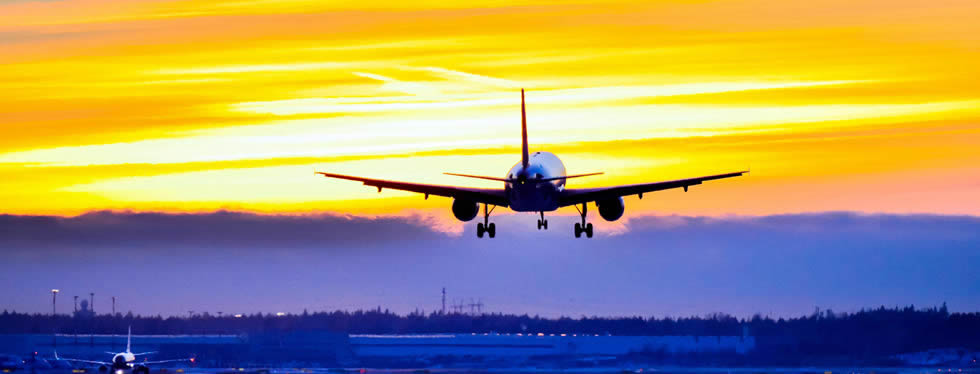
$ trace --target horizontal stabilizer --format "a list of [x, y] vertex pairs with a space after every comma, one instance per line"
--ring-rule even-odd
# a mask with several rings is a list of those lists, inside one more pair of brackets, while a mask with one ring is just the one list
[[447, 173], [449, 172], [443, 174], [447, 175], [456, 176], [471, 178], [498, 181], [508, 182], [509, 180], [505, 178], [492, 177], [488, 176], [483, 176], [463, 174], [453, 173]]
[[[533, 179], [526, 181], [532, 183], [541, 183], [548, 182], [556, 180], [589, 176], [598, 175], [603, 174], [603, 172], [595, 172], [597, 173], [592, 173], [575, 175], [563, 176], [539, 179]], [[484, 176], [473, 175], [453, 173], [443, 173], [448, 175], [464, 177], [497, 181], [508, 182], [520, 182], [520, 179], [513, 179]]]
[[576, 175], [572, 175], [557, 177], [548, 178], [536, 180], [534, 181], [540, 182], [544, 182], [562, 179], [574, 178], [590, 176], [599, 175], [604, 174], [604, 172], [597, 172], [593, 173], [581, 174]]

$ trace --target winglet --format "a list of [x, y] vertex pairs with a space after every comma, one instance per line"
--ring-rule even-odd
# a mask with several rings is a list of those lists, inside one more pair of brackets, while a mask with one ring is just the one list
[[521, 91], [522, 131], [522, 164], [525, 168], [529, 166], [529, 155], [527, 135], [526, 118], [525, 105], [524, 94], [524, 90], [522, 87]]

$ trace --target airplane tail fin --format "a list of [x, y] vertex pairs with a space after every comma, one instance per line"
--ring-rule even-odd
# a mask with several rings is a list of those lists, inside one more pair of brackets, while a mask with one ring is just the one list
[[131, 324], [128, 328], [126, 352], [131, 352]]
[[521, 91], [521, 95], [522, 127], [522, 164], [525, 168], [529, 166], [529, 153], [527, 135], [526, 115], [525, 108], [524, 94], [524, 90], [522, 87]]

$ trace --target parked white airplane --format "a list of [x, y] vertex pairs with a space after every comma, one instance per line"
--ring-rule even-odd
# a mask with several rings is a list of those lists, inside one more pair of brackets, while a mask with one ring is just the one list
[[456, 218], [464, 222], [472, 220], [479, 212], [479, 204], [483, 204], [483, 222], [477, 224], [477, 236], [482, 238], [485, 232], [492, 239], [495, 235], [495, 224], [489, 221], [489, 217], [495, 207], [502, 206], [520, 212], [539, 212], [538, 229], [548, 229], [547, 221], [544, 217], [544, 212], [549, 212], [565, 206], [575, 206], [581, 217], [581, 222], [574, 225], [574, 234], [578, 239], [584, 232], [590, 239], [593, 235], [593, 224], [586, 222], [588, 202], [595, 202], [601, 217], [608, 221], [615, 221], [624, 214], [623, 196], [637, 195], [642, 199], [644, 193], [676, 188], [683, 188], [686, 192], [690, 186], [711, 180], [740, 176], [749, 172], [743, 171], [678, 180], [597, 188], [571, 189], [565, 187], [566, 179], [597, 175], [602, 172], [566, 176], [564, 166], [560, 159], [552, 153], [544, 152], [529, 153], [528, 148], [524, 92], [522, 88], [521, 94], [522, 128], [522, 159], [502, 178], [451, 173], [444, 174], [504, 182], [504, 189], [487, 189], [411, 183], [367, 178], [323, 172], [314, 172], [327, 177], [358, 181], [377, 188], [380, 193], [383, 188], [409, 191], [425, 194], [426, 199], [430, 195], [450, 197], [454, 199], [452, 210]]
[[54, 353], [55, 360], [60, 360], [97, 365], [100, 373], [108, 372], [111, 369], [114, 374], [122, 374], [127, 370], [131, 370], [133, 374], [149, 374], [149, 369], [146, 365], [158, 364], [172, 362], [194, 362], [194, 358], [166, 360], [136, 362], [136, 357], [153, 354], [157, 352], [151, 352], [135, 353], [131, 352], [131, 325], [128, 329], [126, 351], [117, 353], [111, 352], [105, 352], [113, 355], [112, 362], [95, 361], [67, 358], [59, 357], [56, 351]]

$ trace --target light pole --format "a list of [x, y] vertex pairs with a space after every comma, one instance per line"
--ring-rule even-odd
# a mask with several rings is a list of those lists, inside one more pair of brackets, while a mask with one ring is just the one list
[[[52, 297], [52, 314], [53, 324], [57, 326], [57, 322], [53, 320], [56, 316], [56, 296], [60, 291], [57, 289], [51, 289]], [[57, 329], [56, 327], [52, 334], [52, 346], [57, 348]]]
[[116, 313], [115, 311], [115, 307], [116, 297], [114, 296], [111, 297], [112, 301], [112, 313], [114, 317]]
[[56, 315], [56, 296], [61, 291], [57, 289], [53, 289], [51, 290], [52, 296], [52, 316]]
[[78, 343], [77, 325], [77, 321], [78, 313], [77, 315], [78, 307], [78, 296], [76, 295], [74, 297], [73, 295], [74, 302], [73, 315], [72, 322], [74, 335], [74, 339], [76, 346]]
[[95, 316], [94, 305], [94, 292], [90, 292], [90, 310], [92, 313], [93, 318]]

